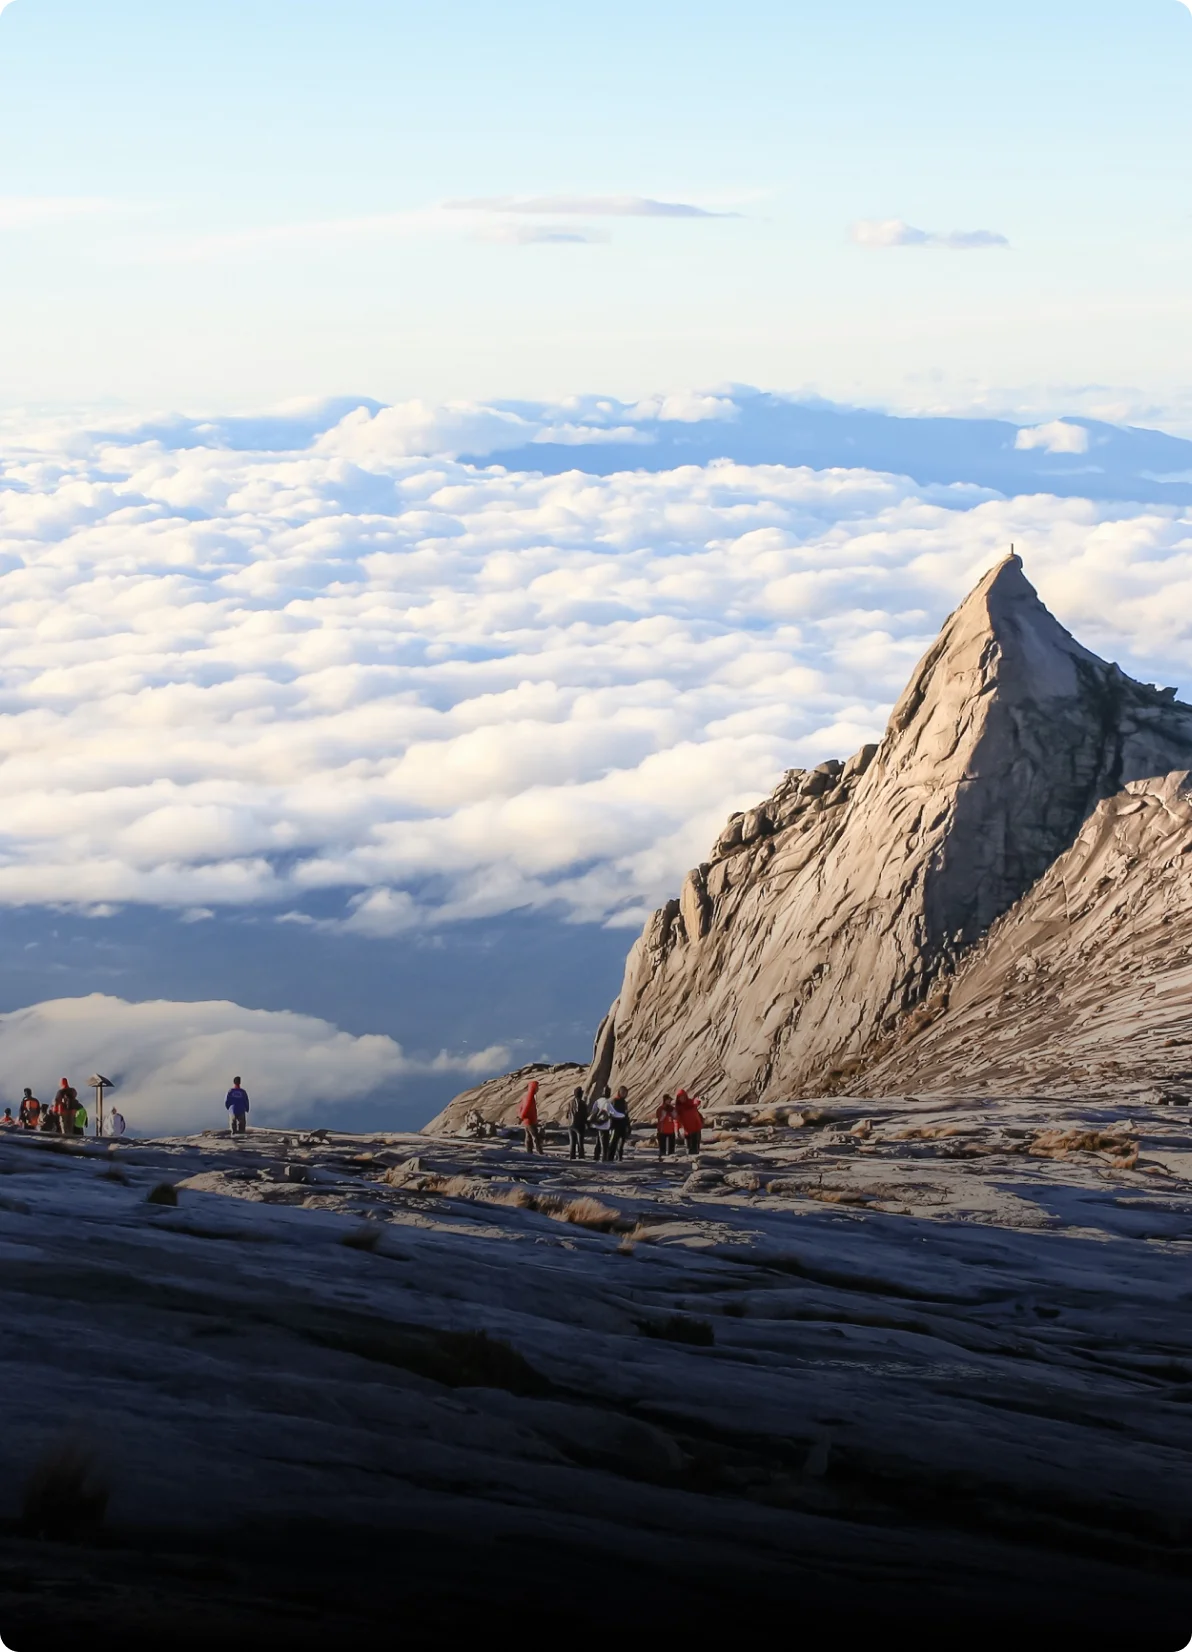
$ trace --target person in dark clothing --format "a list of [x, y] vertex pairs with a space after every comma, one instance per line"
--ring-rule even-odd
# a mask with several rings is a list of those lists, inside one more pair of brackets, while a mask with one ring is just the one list
[[230, 1115], [230, 1129], [233, 1136], [246, 1134], [247, 1116], [250, 1109], [249, 1098], [241, 1083], [241, 1079], [238, 1074], [233, 1081], [233, 1086], [228, 1092], [225, 1103], [226, 1109]]
[[37, 1129], [41, 1111], [41, 1103], [33, 1094], [30, 1088], [26, 1087], [18, 1109], [18, 1118], [20, 1126], [26, 1129]]
[[77, 1092], [64, 1076], [56, 1093], [53, 1108], [53, 1114], [57, 1130], [64, 1136], [73, 1136], [75, 1132], [75, 1118], [78, 1106]]
[[618, 1088], [616, 1095], [609, 1103], [609, 1110], [611, 1125], [608, 1141], [608, 1156], [610, 1160], [623, 1159], [625, 1145], [631, 1126], [628, 1103], [628, 1089], [623, 1085]]
[[568, 1109], [569, 1156], [571, 1160], [586, 1158], [585, 1142], [588, 1120], [588, 1107], [582, 1088], [576, 1087]]

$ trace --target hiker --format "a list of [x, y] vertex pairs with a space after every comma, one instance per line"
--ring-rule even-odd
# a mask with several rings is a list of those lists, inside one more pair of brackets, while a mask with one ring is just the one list
[[233, 1085], [226, 1097], [225, 1106], [230, 1115], [230, 1132], [233, 1137], [246, 1134], [247, 1116], [250, 1109], [249, 1098], [241, 1083], [241, 1078], [238, 1074], [233, 1080]]
[[55, 1127], [62, 1136], [73, 1136], [74, 1117], [78, 1104], [77, 1091], [70, 1085], [68, 1079], [63, 1076], [52, 1107]]
[[677, 1126], [673, 1097], [668, 1093], [663, 1096], [661, 1103], [656, 1111], [656, 1129], [659, 1161], [668, 1156], [673, 1156], [674, 1152]]
[[35, 1130], [38, 1125], [41, 1108], [41, 1103], [32, 1093], [31, 1089], [25, 1087], [19, 1108], [18, 1115], [19, 1123], [23, 1128]]
[[678, 1124], [684, 1136], [687, 1154], [695, 1157], [700, 1151], [702, 1133], [704, 1122], [696, 1099], [690, 1097], [684, 1089], [678, 1089], [675, 1098], [675, 1111]]
[[519, 1108], [518, 1117], [523, 1124], [525, 1135], [525, 1150], [530, 1154], [537, 1152], [541, 1155], [543, 1151], [541, 1129], [539, 1124], [536, 1098], [540, 1083], [536, 1080], [529, 1083], [526, 1094]]
[[6, 1107], [2, 1118], [0, 1118], [0, 1128], [17, 1128], [17, 1120], [13, 1118], [11, 1107]]
[[608, 1141], [608, 1156], [610, 1161], [623, 1160], [625, 1144], [631, 1128], [628, 1100], [628, 1088], [622, 1084], [618, 1089], [614, 1098], [610, 1101], [609, 1110], [611, 1122]]
[[606, 1084], [602, 1094], [591, 1103], [589, 1111], [589, 1126], [594, 1134], [594, 1142], [593, 1157], [599, 1162], [605, 1162], [609, 1156], [609, 1144], [611, 1129], [610, 1103], [611, 1093], [609, 1088]]
[[80, 1099], [74, 1113], [72, 1122], [74, 1134], [85, 1136], [88, 1123], [88, 1115], [84, 1105]]
[[118, 1110], [113, 1107], [108, 1115], [106, 1123], [106, 1133], [111, 1137], [120, 1137], [125, 1133], [126, 1125], [124, 1118]]
[[582, 1087], [575, 1087], [568, 1111], [569, 1158], [573, 1160], [586, 1158], [585, 1143], [588, 1120], [588, 1107]]

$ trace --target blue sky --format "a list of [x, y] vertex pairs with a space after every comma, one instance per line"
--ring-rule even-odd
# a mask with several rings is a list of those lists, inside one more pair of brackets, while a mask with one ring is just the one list
[[[210, 0], [199, 7], [145, 0], [10, 0], [0, 17], [0, 397], [4, 402], [229, 408], [348, 391], [388, 399], [647, 391], [737, 381], [898, 406], [1176, 414], [1186, 395], [1189, 316], [1192, 15], [1180, 0], [1009, 0], [996, 9], [914, 0], [904, 4], [607, 0], [601, 7], [366, 0]], [[604, 209], [627, 197], [696, 206], [718, 217], [622, 216]], [[442, 203], [514, 198], [554, 202], [548, 213], [442, 210]], [[850, 239], [854, 225], [897, 223], [940, 240], [891, 246], [889, 230]], [[946, 238], [978, 230], [1010, 243], [952, 251]]]

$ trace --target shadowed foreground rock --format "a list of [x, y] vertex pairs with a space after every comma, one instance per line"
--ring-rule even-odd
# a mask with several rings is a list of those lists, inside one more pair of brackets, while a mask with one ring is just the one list
[[[570, 1165], [557, 1154], [530, 1162], [507, 1140], [336, 1137], [304, 1146], [277, 1133], [94, 1147], [0, 1138], [0, 1385], [10, 1404], [0, 1434], [0, 1634], [12, 1649], [423, 1645], [531, 1633], [579, 1641], [790, 1632], [846, 1646], [899, 1629], [918, 1646], [1112, 1646], [1169, 1652], [1192, 1632], [1192, 1405], [1190, 1113], [1085, 1106], [969, 1102], [839, 1102], [830, 1113], [740, 1109], [713, 1123], [699, 1167], [658, 1161], [638, 1138], [624, 1166]], [[30, 1485], [44, 1487], [85, 1456], [89, 1520], [66, 1536], [22, 1530]], [[177, 1187], [176, 1206], [147, 1199], [163, 1182]]]

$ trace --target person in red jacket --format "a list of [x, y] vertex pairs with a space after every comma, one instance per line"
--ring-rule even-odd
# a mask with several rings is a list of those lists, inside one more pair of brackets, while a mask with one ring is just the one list
[[530, 1081], [524, 1100], [520, 1106], [518, 1116], [524, 1127], [526, 1151], [531, 1154], [535, 1152], [543, 1153], [542, 1138], [539, 1124], [536, 1098], [539, 1087], [538, 1081]]
[[699, 1155], [704, 1124], [697, 1100], [690, 1097], [684, 1089], [676, 1091], [675, 1108], [678, 1124], [683, 1133], [688, 1156]]
[[656, 1126], [659, 1161], [666, 1156], [673, 1156], [677, 1129], [674, 1101], [670, 1094], [664, 1094], [662, 1101], [656, 1112]]

